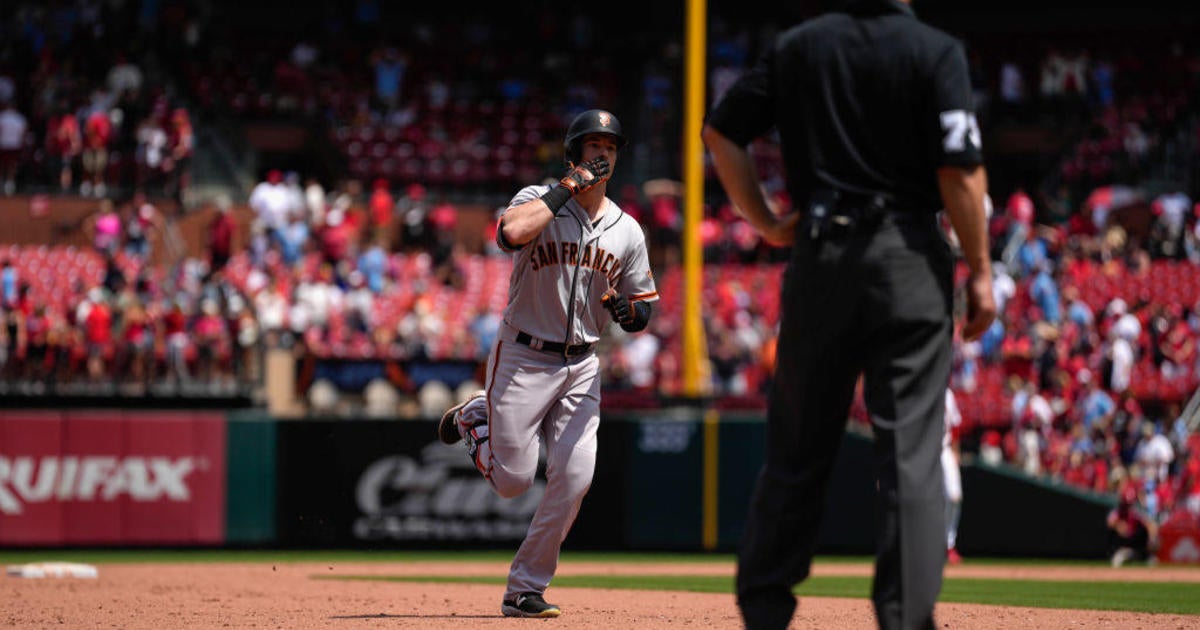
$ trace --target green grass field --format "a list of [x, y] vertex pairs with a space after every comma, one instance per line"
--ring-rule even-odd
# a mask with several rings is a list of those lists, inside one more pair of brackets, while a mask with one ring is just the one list
[[[1172, 582], [1105, 582], [956, 578], [946, 579], [940, 600], [950, 602], [1053, 608], [1070, 608], [1200, 615], [1200, 583]], [[189, 562], [212, 563], [231, 562], [394, 563], [417, 562], [509, 562], [512, 551], [416, 552], [376, 551], [91, 550], [0, 550], [0, 565], [56, 560], [100, 564], [124, 563]], [[616, 588], [642, 590], [671, 590], [716, 593], [732, 593], [732, 578], [720, 576], [641, 575], [637, 576], [587, 575], [577, 576], [565, 575], [554, 578], [555, 587]], [[618, 553], [575, 553], [563, 553], [562, 562], [598, 562], [640, 564], [677, 562], [734, 564], [734, 556], [725, 554]], [[796, 592], [803, 596], [866, 598], [870, 589], [869, 577], [823, 576], [808, 579]], [[319, 579], [376, 580], [400, 582], [457, 582], [503, 584], [504, 575], [487, 577], [403, 576], [314, 576]], [[970, 565], [1016, 565], [1105, 567], [1103, 561], [1070, 561], [1007, 559], [970, 559]], [[867, 557], [825, 556], [816, 562], [870, 563]]]
[[[1200, 614], [1200, 584], [1161, 582], [1095, 582], [952, 578], [945, 581], [939, 601], [1044, 608], [1065, 608], [1185, 614]], [[554, 581], [554, 587], [567, 587], [687, 591], [710, 593], [733, 593], [733, 578], [708, 576], [643, 575], [631, 576], [596, 575], [592, 576], [557, 576]], [[870, 594], [870, 577], [823, 576], [809, 578], [795, 591], [802, 596], [865, 598]], [[438, 582], [504, 584], [506, 577], [317, 576], [318, 579], [411, 582]]]

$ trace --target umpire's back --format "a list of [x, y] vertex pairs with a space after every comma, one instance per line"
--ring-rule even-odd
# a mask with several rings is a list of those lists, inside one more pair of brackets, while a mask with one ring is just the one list
[[[893, 207], [906, 211], [936, 211], [941, 205], [935, 170], [949, 161], [938, 116], [949, 109], [971, 112], [970, 92], [952, 96], [959, 104], [936, 103], [951, 75], [966, 71], [954, 53], [961, 44], [946, 34], [919, 22], [906, 4], [892, 0], [852, 0], [838, 11], [809, 20], [779, 35], [771, 52], [776, 87], [774, 119], [779, 126], [792, 196], [802, 200], [815, 187], [823, 186], [854, 193], [890, 195]], [[975, 152], [979, 144], [973, 117], [965, 118], [959, 135], [970, 134]], [[968, 161], [978, 161], [977, 152]]]

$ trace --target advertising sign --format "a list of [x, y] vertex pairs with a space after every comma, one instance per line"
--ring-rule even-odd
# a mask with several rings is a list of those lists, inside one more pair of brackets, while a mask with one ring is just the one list
[[346, 421], [284, 423], [279, 426], [278, 472], [279, 490], [278, 533], [284, 544], [355, 546], [457, 546], [462, 543], [505, 544], [522, 540], [546, 486], [541, 475], [530, 490], [515, 499], [500, 499], [473, 467], [462, 445], [447, 446], [439, 442], [430, 422]]
[[0, 544], [21, 545], [104, 544], [208, 544], [224, 542], [225, 424], [220, 414], [101, 412], [36, 413], [4, 412], [0, 414]]

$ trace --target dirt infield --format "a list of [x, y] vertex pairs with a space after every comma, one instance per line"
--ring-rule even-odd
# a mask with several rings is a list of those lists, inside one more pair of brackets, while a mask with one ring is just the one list
[[[493, 585], [322, 580], [314, 576], [385, 575], [504, 576], [508, 567], [501, 563], [396, 563], [116, 564], [99, 566], [99, 580], [0, 578], [0, 628], [63, 627], [151, 629], [166, 628], [409, 628], [452, 629], [536, 627], [621, 629], [740, 628], [733, 597], [727, 594], [564, 588], [550, 587], [547, 598], [563, 607], [563, 617], [548, 621], [507, 619], [498, 616], [500, 587]], [[940, 628], [1200, 628], [1200, 616], [991, 606], [947, 603], [937, 607]], [[1200, 583], [1200, 569], [1158, 567], [1113, 569], [1084, 567], [984, 566], [949, 567], [947, 576], [1026, 579], [1155, 581]], [[875, 623], [867, 600], [803, 597], [793, 628], [872, 628]], [[563, 564], [559, 575], [733, 575], [730, 563], [629, 564], [580, 562]], [[813, 575], [870, 575], [869, 564], [817, 564]]]

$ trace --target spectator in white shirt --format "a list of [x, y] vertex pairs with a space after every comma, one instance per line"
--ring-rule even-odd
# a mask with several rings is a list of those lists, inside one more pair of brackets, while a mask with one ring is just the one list
[[1145, 474], [1160, 482], [1166, 481], [1168, 476], [1168, 468], [1174, 457], [1174, 450], [1168, 438], [1156, 430], [1153, 424], [1145, 423], [1142, 428], [1143, 436], [1137, 448], [1135, 459], [1142, 464]]
[[326, 196], [324, 188], [316, 178], [309, 178], [305, 188], [305, 200], [307, 211], [307, 219], [310, 226], [318, 226], [323, 224], [326, 208]]
[[643, 334], [641, 335], [631, 335], [629, 340], [622, 349], [628, 370], [628, 377], [631, 385], [636, 389], [649, 390], [655, 386], [655, 361], [661, 346], [659, 338], [653, 334]]
[[273, 242], [282, 243], [282, 231], [286, 228], [292, 204], [292, 198], [287, 187], [283, 182], [283, 175], [281, 171], [274, 169], [268, 172], [266, 180], [257, 184], [252, 191], [248, 201], [251, 209], [255, 211], [258, 220], [262, 222]]
[[331, 266], [327, 264], [321, 266], [316, 281], [302, 283], [297, 290], [297, 301], [306, 305], [311, 325], [323, 327], [327, 325], [331, 313], [342, 308], [344, 297], [343, 291], [333, 283], [333, 271]]
[[1003, 262], [998, 261], [993, 263], [993, 295], [998, 313], [1003, 313], [1008, 300], [1016, 294], [1017, 287], [1015, 282], [1008, 272], [1007, 267]]
[[273, 347], [278, 345], [287, 322], [288, 301], [280, 289], [278, 281], [272, 280], [269, 287], [259, 292], [254, 299], [255, 310], [259, 324], [264, 334], [267, 344]]
[[118, 53], [116, 62], [107, 75], [107, 84], [110, 91], [114, 96], [118, 96], [127, 91], [136, 94], [140, 92], [143, 82], [143, 74], [138, 66], [128, 61], [124, 53]]
[[0, 179], [2, 183], [4, 195], [9, 196], [15, 193], [16, 186], [16, 175], [28, 128], [26, 118], [9, 102], [4, 102], [0, 107]]

